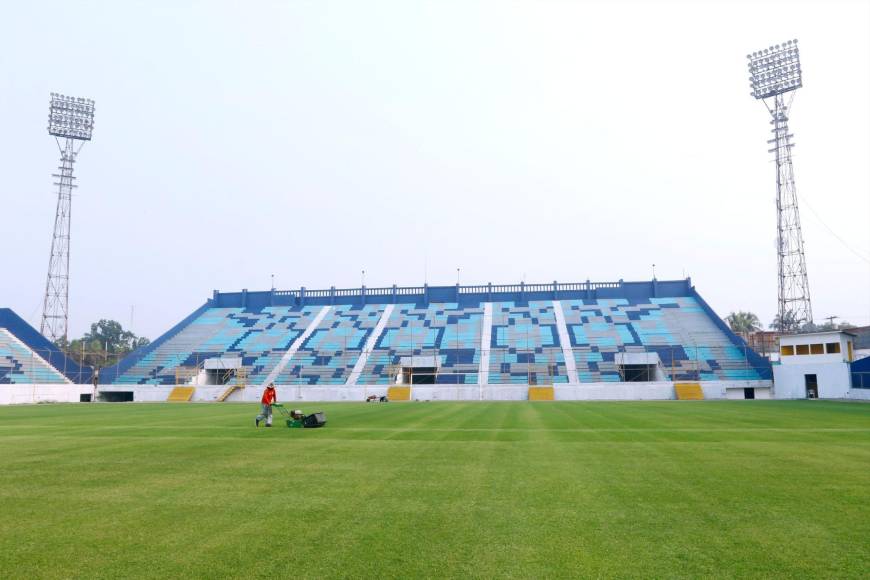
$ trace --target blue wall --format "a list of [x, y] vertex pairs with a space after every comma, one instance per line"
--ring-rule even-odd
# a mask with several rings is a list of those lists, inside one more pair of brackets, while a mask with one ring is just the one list
[[852, 388], [857, 388], [870, 389], [870, 356], [850, 363], [850, 369], [852, 376]]

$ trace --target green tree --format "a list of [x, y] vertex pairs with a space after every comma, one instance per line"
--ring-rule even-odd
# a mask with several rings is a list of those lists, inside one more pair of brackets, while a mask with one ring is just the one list
[[85, 333], [81, 338], [72, 340], [67, 345], [58, 340], [57, 345], [79, 364], [100, 368], [114, 364], [119, 360], [137, 348], [148, 345], [150, 341], [144, 337], [139, 337], [130, 331], [124, 330], [120, 323], [113, 320], [102, 319], [90, 325], [90, 331]]
[[756, 314], [749, 312], [740, 311], [736, 312], [731, 312], [725, 319], [732, 331], [739, 333], [749, 334], [762, 328], [761, 322]]
[[801, 330], [806, 332], [825, 331], [831, 331], [842, 330], [855, 327], [847, 321], [836, 323], [830, 321], [823, 324], [806, 323]]
[[796, 315], [793, 311], [786, 311], [782, 318], [778, 313], [775, 317], [772, 323], [771, 323], [769, 328], [782, 332], [797, 332], [801, 331], [803, 327], [799, 322]]

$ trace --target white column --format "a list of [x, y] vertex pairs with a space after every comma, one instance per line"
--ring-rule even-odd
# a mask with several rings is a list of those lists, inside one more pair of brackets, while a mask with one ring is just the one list
[[492, 319], [492, 303], [484, 303], [484, 309], [482, 326], [480, 347], [481, 351], [478, 376], [478, 384], [482, 386], [488, 384], [491, 341]]
[[364, 369], [370, 354], [375, 347], [377, 342], [388, 322], [394, 307], [393, 303], [386, 306], [379, 320], [368, 339], [364, 348], [354, 366], [346, 383], [346, 386], [355, 386], [360, 376]]
[[267, 376], [261, 385], [264, 386], [274, 381], [277, 377], [284, 369], [298, 350], [307, 339], [317, 328], [327, 314], [332, 308], [332, 306], [324, 306], [321, 310], [304, 331], [290, 346], [278, 363]]
[[561, 303], [560, 301], [554, 299], [553, 305], [557, 326], [557, 330], [565, 361], [566, 370], [570, 384], [578, 384], [579, 380], [574, 357], [571, 349], [571, 345], [566, 323]]

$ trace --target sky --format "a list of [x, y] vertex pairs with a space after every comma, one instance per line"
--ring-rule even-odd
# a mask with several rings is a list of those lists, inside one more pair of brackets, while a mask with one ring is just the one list
[[171, 1], [139, 2], [3, 2], [0, 20], [0, 245], [0, 307], [10, 307], [39, 328], [56, 201], [51, 179], [60, 155], [45, 126], [50, 91], [96, 100], [95, 136], [78, 155], [71, 235], [70, 337], [79, 337], [96, 319], [112, 318], [153, 340], [209, 298], [213, 290], [267, 290], [273, 276], [278, 289], [348, 287], [368, 286], [491, 283], [650, 280], [688, 277], [719, 314], [749, 309], [767, 325], [775, 317], [777, 292], [775, 187], [767, 111], [749, 93], [746, 54], [789, 39], [799, 38], [804, 82], [791, 108], [795, 171], [815, 320], [834, 315], [857, 325], [870, 323], [870, 2], [497, 2]]

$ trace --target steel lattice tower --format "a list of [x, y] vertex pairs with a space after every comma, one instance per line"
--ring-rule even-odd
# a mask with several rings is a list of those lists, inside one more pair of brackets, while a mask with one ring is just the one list
[[767, 142], [773, 146], [768, 152], [773, 153], [776, 167], [777, 247], [778, 271], [778, 288], [777, 329], [781, 332], [794, 332], [813, 321], [804, 247], [794, 176], [792, 159], [793, 137], [788, 128], [788, 115], [796, 89], [802, 87], [802, 78], [797, 40], [793, 40], [748, 55], [752, 96], [764, 103], [771, 117], [773, 138]]
[[52, 341], [67, 340], [68, 323], [71, 204], [72, 192], [76, 187], [73, 172], [75, 160], [85, 141], [91, 139], [93, 127], [94, 101], [87, 99], [69, 97], [53, 93], [51, 97], [48, 132], [55, 137], [61, 156], [59, 173], [53, 175], [58, 196], [41, 325], [41, 333]]

